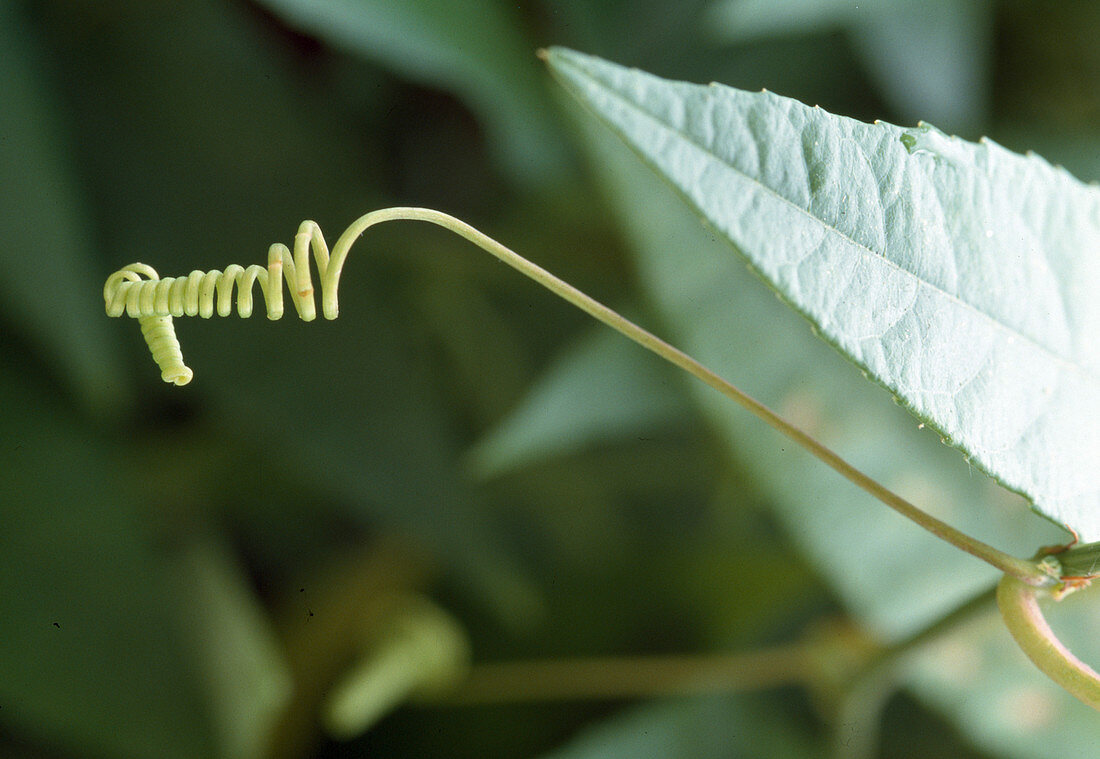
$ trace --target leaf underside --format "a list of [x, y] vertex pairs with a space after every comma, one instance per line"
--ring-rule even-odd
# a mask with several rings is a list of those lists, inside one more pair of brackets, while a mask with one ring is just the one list
[[[598, 173], [632, 243], [639, 283], [678, 344], [722, 374], [738, 377], [752, 395], [792, 419], [875, 478], [969, 534], [975, 534], [1018, 555], [1061, 539], [1059, 529], [1021, 508], [1022, 501], [985, 476], [975, 476], [955, 451], [939, 444], [936, 436], [906, 421], [906, 413], [823, 342], [813, 337], [801, 318], [778, 302], [676, 195], [607, 130], [591, 120], [582, 133]], [[915, 634], [994, 583], [997, 571], [879, 507], [840, 478], [823, 475], [819, 461], [791, 449], [779, 435], [761, 431], [759, 422], [699, 383], [689, 383], [701, 408], [752, 485], [758, 486], [802, 553], [810, 559], [855, 620], [882, 641], [898, 641]], [[1030, 759], [1052, 746], [1079, 748], [1085, 756], [1100, 737], [1090, 709], [1035, 670], [990, 609], [990, 615], [932, 647], [904, 676], [915, 694], [962, 728], [970, 739], [992, 755]], [[1095, 610], [1083, 592], [1049, 610], [1056, 628], [1084, 661], [1100, 661], [1100, 639], [1095, 634]], [[742, 581], [746, 558], [739, 554], [736, 574]], [[787, 568], [775, 574], [770, 589], [786, 579]], [[1021, 710], [1042, 717], [1021, 719]], [[626, 379], [605, 381], [618, 387]]]
[[549, 53], [549, 64], [563, 84], [682, 194], [782, 297], [815, 325], [821, 336], [893, 393], [908, 409], [1005, 486], [1028, 497], [1042, 515], [1076, 530], [1084, 541], [1100, 541], [1100, 346], [1094, 336], [1100, 323], [1100, 257], [1100, 191], [1033, 155], [1019, 156], [987, 140], [977, 144], [946, 136], [926, 123], [909, 130], [883, 123], [864, 124], [769, 93], [673, 82], [558, 47]]

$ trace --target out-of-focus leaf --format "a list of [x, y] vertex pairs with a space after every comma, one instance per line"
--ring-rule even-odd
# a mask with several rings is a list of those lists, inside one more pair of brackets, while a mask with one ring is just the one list
[[46, 55], [36, 47], [33, 34], [11, 2], [0, 4], [0, 104], [0, 187], [4, 196], [0, 208], [0, 261], [5, 275], [0, 278], [0, 312], [61, 368], [65, 383], [95, 410], [104, 411], [118, 403], [121, 381], [118, 370], [117, 342], [103, 319], [98, 273], [91, 264], [90, 224], [70, 162], [72, 155], [60, 125], [56, 100], [41, 72]]
[[1091, 295], [1100, 287], [1100, 259], [1083, 253], [1100, 247], [1100, 189], [1087, 186], [1035, 156], [1017, 156], [990, 142], [974, 144], [947, 137], [929, 125], [907, 130], [885, 124], [861, 124], [775, 95], [671, 82], [566, 50], [554, 50], [549, 62], [564, 84], [680, 190], [765, 279], [821, 329], [824, 336], [1001, 482], [1031, 498], [1040, 512], [1077, 530], [1086, 541], [1100, 539], [1100, 377], [1100, 302]]
[[[918, 432], [910, 418], [809, 332], [800, 318], [768, 294], [713, 233], [704, 230], [688, 208], [624, 146], [605, 131], [588, 128], [592, 151], [636, 249], [643, 282], [690, 352], [857, 463], [865, 471], [972, 534], [1023, 554], [1039, 542], [1057, 540], [1055, 531], [992, 482], [961, 467], [956, 455], [930, 435]], [[697, 396], [741, 460], [750, 465], [795, 538], [818, 564], [851, 609], [882, 636], [897, 637], [922, 626], [995, 581], [994, 571], [909, 525], [864, 495], [717, 394], [701, 386]], [[1034, 756], [1042, 746], [1070, 750], [1096, 743], [1098, 726], [1083, 707], [1030, 665], [1002, 627], [998, 633], [983, 621], [933, 647], [907, 672], [912, 688], [989, 749], [1020, 758]], [[1072, 598], [1051, 611], [1052, 623], [1085, 661], [1100, 661], [1094, 614], [1087, 604]]]
[[994, 21], [992, 4], [981, 0], [942, 0], [938, 2], [910, 3], [899, 11], [878, 13], [851, 27], [850, 34], [882, 96], [903, 120], [930, 120], [953, 132], [964, 133], [981, 128], [989, 114], [990, 71], [993, 52], [992, 34]]
[[821, 752], [786, 714], [756, 706], [750, 707], [733, 698], [700, 698], [658, 703], [628, 711], [586, 730], [563, 747], [546, 755], [544, 759], [715, 759], [735, 756], [782, 757], [816, 757]]
[[0, 375], [6, 413], [0, 419], [0, 433], [5, 441], [0, 482], [4, 550], [0, 552], [0, 705], [0, 718], [11, 732], [77, 753], [115, 757], [217, 757], [221, 759], [255, 759], [261, 756], [274, 718], [289, 692], [287, 672], [262, 612], [238, 570], [208, 545], [175, 547], [153, 528], [165, 500], [155, 497], [119, 446], [81, 430], [74, 421], [5, 370]]
[[1014, 148], [1024, 146], [1047, 158], [1057, 165], [1063, 166], [1074, 175], [1087, 182], [1094, 183], [1100, 182], [1100, 132], [1085, 133], [1071, 132], [1040, 123], [1018, 123], [998, 124], [998, 138]]
[[899, 0], [871, 0], [856, 5], [848, 0], [776, 0], [772, 3], [765, 0], [719, 0], [709, 10], [705, 19], [713, 34], [733, 40], [744, 40], [765, 37], [812, 32], [841, 26], [857, 18], [889, 10], [898, 12], [903, 3]]
[[260, 0], [263, 4], [292, 24], [336, 46], [372, 60], [380, 61], [405, 76], [455, 92], [483, 119], [489, 131], [489, 141], [521, 178], [541, 179], [558, 172], [565, 157], [557, 140], [534, 58], [533, 46], [525, 40], [511, 6], [494, 0]]
[[364, 642], [357, 660], [336, 684], [327, 691], [322, 709], [322, 718], [330, 735], [344, 740], [361, 734], [392, 710], [408, 700], [438, 695], [459, 687], [469, 668], [470, 644], [463, 626], [446, 611], [424, 598], [410, 597], [400, 602], [389, 618], [372, 639]]
[[[1090, 756], [1100, 744], [1100, 724], [1093, 710], [1056, 685], [1032, 665], [1007, 632], [998, 615], [991, 614], [923, 651], [908, 670], [908, 679], [915, 691], [963, 728], [975, 744], [1000, 756], [1027, 759], [1050, 754]], [[1059, 637], [1081, 658], [1095, 666], [1100, 663], [1100, 638], [1095, 634], [1100, 622], [1097, 593], [1088, 591], [1045, 610]]]
[[217, 756], [227, 759], [259, 759], [264, 756], [276, 721], [289, 699], [292, 686], [290, 674], [265, 612], [248, 586], [246, 578], [224, 545], [209, 540], [185, 547], [171, 568], [177, 602], [173, 605], [181, 621], [208, 709]]
[[[444, 413], [427, 383], [423, 364], [406, 344], [399, 320], [376, 290], [354, 274], [354, 259], [341, 286], [341, 315], [337, 321], [304, 323], [292, 318], [272, 323], [263, 318], [219, 324], [200, 322], [181, 325], [190, 333], [209, 332], [190, 344], [196, 383], [208, 383], [208, 392], [223, 418], [236, 418], [255, 437], [264, 441], [267, 462], [341, 506], [344, 514], [365, 527], [385, 527], [427, 542], [477, 590], [473, 592], [505, 614], [528, 612], [528, 602], [509, 553], [460, 470], [457, 443], [443, 424]], [[350, 255], [366, 256], [372, 241], [369, 234]], [[271, 414], [272, 398], [277, 398], [278, 415]]]
[[632, 434], [640, 434], [668, 424], [688, 411], [679, 392], [679, 380], [667, 366], [655, 361], [632, 343], [601, 326], [571, 347], [545, 372], [516, 409], [471, 451], [471, 461], [475, 472], [484, 477], [491, 477], [538, 458], [577, 451], [589, 445]]
[[672, 64], [690, 66], [702, 59], [710, 59], [715, 51], [711, 46], [700, 45], [699, 23], [713, 0], [680, 0], [673, 7], [662, 0], [552, 0], [552, 12], [547, 20], [553, 25], [547, 39], [568, 39], [574, 48], [598, 51], [602, 55], [616, 60], [645, 61], [649, 62], [667, 57]]
[[725, 39], [740, 40], [841, 28], [847, 29], [872, 76], [877, 80], [882, 96], [906, 119], [926, 118], [954, 130], [973, 128], [981, 123], [987, 111], [989, 61], [991, 53], [992, 4], [967, 0], [934, 0], [915, 4], [898, 0], [873, 0], [857, 3], [846, 0], [726, 0], [712, 7], [706, 21], [710, 28]]

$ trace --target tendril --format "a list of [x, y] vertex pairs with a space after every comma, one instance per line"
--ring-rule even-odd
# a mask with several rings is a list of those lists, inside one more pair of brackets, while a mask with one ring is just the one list
[[282, 282], [286, 280], [297, 312], [306, 322], [316, 317], [309, 261], [311, 252], [321, 281], [322, 313], [330, 320], [338, 315], [337, 290], [340, 273], [351, 245], [372, 225], [389, 220], [427, 221], [455, 233], [629, 339], [710, 386], [798, 444], [861, 489], [941, 539], [1034, 586], [1049, 586], [1054, 580], [1033, 562], [1017, 558], [974, 538], [933, 517], [852, 466], [839, 455], [684, 352], [666, 342], [464, 222], [441, 212], [422, 208], [397, 207], [371, 212], [354, 221], [341, 235], [330, 253], [317, 224], [304, 221], [295, 237], [293, 252], [278, 243], [269, 249], [268, 268], [231, 266], [224, 271], [194, 272], [185, 277], [160, 279], [151, 267], [136, 263], [110, 275], [103, 290], [109, 316], [129, 315], [138, 319], [165, 381], [182, 385], [191, 380], [192, 372], [184, 365], [170, 318], [185, 315], [228, 315], [232, 310], [233, 290], [237, 290], [237, 312], [244, 317], [253, 313], [252, 287], [259, 283], [269, 317], [276, 320], [283, 315]]
[[105, 283], [104, 294], [107, 316], [117, 317], [124, 315], [138, 319], [153, 356], [166, 382], [183, 385], [191, 380], [193, 373], [184, 363], [171, 317], [228, 315], [232, 313], [235, 290], [237, 315], [245, 319], [254, 311], [253, 287], [259, 285], [268, 318], [275, 321], [284, 315], [283, 282], [287, 285], [295, 311], [303, 321], [313, 321], [317, 316], [310, 262], [311, 254], [320, 282], [322, 313], [326, 319], [336, 319], [339, 311], [337, 293], [341, 271], [351, 246], [371, 225], [392, 220], [414, 220], [427, 221], [448, 229], [471, 241], [530, 276], [538, 268], [524, 261], [522, 266], [507, 258], [515, 254], [458, 219], [431, 209], [396, 207], [368, 213], [352, 223], [338, 239], [331, 252], [318, 225], [312, 221], [303, 221], [294, 239], [293, 250], [278, 242], [269, 247], [267, 267], [231, 265], [224, 270], [194, 271], [185, 276], [160, 278], [153, 267], [140, 263], [131, 264], [112, 274]]
[[171, 317], [192, 316], [227, 316], [233, 311], [233, 296], [236, 289], [236, 309], [239, 317], [246, 318], [253, 313], [253, 286], [259, 284], [269, 319], [276, 320], [284, 315], [283, 280], [287, 284], [295, 310], [304, 321], [317, 318], [310, 266], [311, 252], [321, 281], [322, 309], [326, 318], [335, 319], [338, 314], [337, 288], [341, 267], [352, 240], [343, 235], [337, 245], [337, 256], [331, 256], [318, 224], [305, 220], [295, 236], [293, 252], [279, 242], [270, 246], [267, 267], [230, 265], [225, 270], [193, 271], [188, 276], [160, 278], [151, 266], [137, 263], [124, 267], [109, 277], [103, 290], [108, 316], [126, 315], [138, 319], [152, 354], [166, 382], [184, 386], [194, 374], [185, 364]]

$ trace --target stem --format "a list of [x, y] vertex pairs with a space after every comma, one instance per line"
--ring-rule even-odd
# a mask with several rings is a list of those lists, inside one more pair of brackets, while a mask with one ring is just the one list
[[805, 449], [854, 484], [930, 533], [1029, 585], [1040, 586], [1051, 584], [1051, 578], [1032, 562], [1015, 557], [970, 536], [928, 514], [860, 471], [831, 450], [688, 355], [623, 317], [616, 312], [460, 220], [438, 211], [421, 208], [397, 207], [369, 213], [352, 223], [334, 246], [326, 277], [333, 281], [324, 283], [325, 314], [335, 313], [335, 285], [349, 248], [372, 224], [398, 219], [426, 221], [445, 228], [463, 237], [565, 300], [650, 351], [687, 372], [726, 396]]
[[[837, 725], [869, 729], [875, 721], [867, 716], [876, 713], [892, 692], [892, 675], [899, 660], [954, 629], [978, 613], [991, 609], [993, 590], [976, 597], [924, 629], [890, 647], [876, 650], [834, 630], [818, 631], [788, 645], [751, 652], [704, 656], [686, 655], [558, 659], [474, 664], [463, 682], [455, 690], [432, 697], [429, 703], [446, 706], [463, 706], [557, 700], [633, 698], [743, 691], [792, 685], [807, 685], [828, 691], [839, 670], [841, 688], [848, 692], [838, 714]], [[838, 743], [852, 749], [853, 741], [841, 731]], [[861, 742], [873, 747], [873, 736], [861, 736]], [[849, 661], [856, 668], [849, 674]]]
[[997, 601], [1006, 625], [1020, 647], [1036, 666], [1067, 691], [1094, 709], [1100, 710], [1100, 676], [1086, 664], [1073, 655], [1056, 637], [1043, 616], [1037, 600], [1037, 589], [1022, 582], [1017, 578], [1006, 575], [997, 586]]
[[810, 671], [810, 643], [797, 643], [786, 647], [747, 653], [705, 656], [618, 657], [474, 664], [467, 678], [454, 692], [440, 696], [436, 703], [459, 706], [536, 701], [582, 699], [614, 699], [727, 692], [805, 683]]
[[865, 670], [856, 679], [875, 676], [880, 673], [892, 670], [900, 660], [952, 631], [979, 614], [991, 610], [994, 600], [995, 590], [990, 588], [971, 599], [931, 624], [908, 637], [884, 649], [869, 662]]
[[863, 473], [822, 444], [681, 351], [465, 223], [445, 213], [425, 208], [395, 207], [371, 212], [354, 221], [342, 234], [330, 254], [316, 223], [303, 221], [295, 240], [293, 257], [284, 245], [271, 246], [268, 268], [229, 266], [226, 271], [194, 272], [186, 278], [160, 279], [151, 267], [136, 263], [111, 275], [103, 287], [108, 316], [128, 315], [138, 317], [151, 351], [166, 381], [185, 385], [193, 374], [183, 363], [170, 315], [229, 315], [231, 308], [230, 298], [234, 286], [238, 291], [238, 312], [243, 318], [252, 312], [252, 284], [258, 282], [267, 301], [268, 317], [275, 320], [283, 315], [281, 283], [285, 277], [300, 317], [307, 321], [315, 318], [314, 291], [310, 281], [309, 255], [311, 251], [320, 277], [323, 313], [329, 320], [338, 316], [337, 290], [340, 275], [350, 248], [367, 229], [377, 223], [395, 220], [417, 220], [436, 224], [464, 238], [598, 320], [715, 389], [805, 449], [866, 492], [936, 536], [1031, 586], [1046, 587], [1057, 581], [1036, 562], [1016, 558], [966, 534], [928, 514]]

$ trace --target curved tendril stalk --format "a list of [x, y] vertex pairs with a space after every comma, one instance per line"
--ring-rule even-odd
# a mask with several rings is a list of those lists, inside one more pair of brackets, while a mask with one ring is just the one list
[[110, 275], [103, 290], [109, 316], [127, 315], [138, 319], [165, 381], [181, 385], [190, 381], [193, 373], [184, 364], [171, 319], [174, 315], [225, 316], [232, 312], [233, 289], [237, 290], [237, 312], [243, 318], [252, 314], [252, 285], [259, 284], [270, 320], [283, 316], [282, 280], [286, 281], [295, 308], [303, 320], [310, 321], [316, 317], [309, 261], [311, 251], [321, 282], [322, 313], [330, 320], [338, 315], [337, 292], [340, 274], [350, 247], [371, 225], [392, 220], [417, 220], [433, 223], [463, 237], [608, 326], [714, 388], [804, 448], [865, 491], [940, 538], [1032, 586], [1048, 586], [1055, 581], [1035, 563], [1014, 557], [971, 537], [932, 517], [853, 467], [841, 457], [686, 354], [460, 220], [432, 209], [399, 207], [370, 212], [353, 222], [341, 235], [330, 252], [316, 223], [304, 221], [295, 237], [293, 252], [280, 243], [270, 247], [267, 267], [230, 265], [225, 271], [193, 272], [185, 277], [159, 279], [152, 267], [136, 263]]
[[1046, 622], [1038, 602], [1038, 594], [1043, 591], [1006, 574], [999, 583], [997, 589], [997, 603], [1005, 623], [1016, 642], [1034, 664], [1049, 677], [1074, 696], [1094, 709], [1100, 710], [1100, 675], [1079, 659], [1062, 644]]

